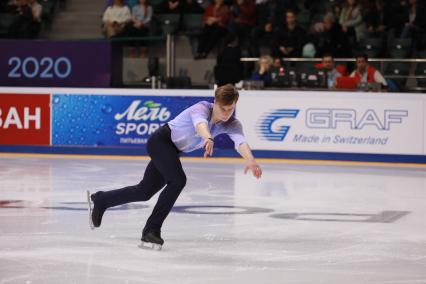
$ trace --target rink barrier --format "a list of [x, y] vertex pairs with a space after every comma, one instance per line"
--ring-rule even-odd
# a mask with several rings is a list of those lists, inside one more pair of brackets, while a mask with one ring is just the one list
[[[346, 93], [328, 92], [242, 91], [235, 115], [242, 121], [247, 140], [258, 158], [273, 159], [399, 163], [426, 164], [426, 130], [426, 98], [420, 94]], [[145, 144], [151, 133], [189, 106], [200, 100], [213, 101], [213, 90], [148, 90], [41, 88], [0, 88], [0, 152], [7, 153], [71, 154], [80, 155], [146, 156]], [[233, 149], [233, 143], [226, 135], [215, 140], [215, 157], [234, 158], [240, 157]], [[36, 105], [40, 97], [48, 97], [50, 105]], [[197, 151], [182, 156], [201, 157], [203, 152]], [[35, 139], [31, 135], [42, 135], [41, 143], [34, 143]]]
[[[364, 164], [364, 163], [381, 165], [386, 164], [393, 164], [415, 166], [426, 166], [426, 157], [421, 155], [394, 155], [372, 154], [346, 153], [303, 152], [275, 151], [253, 150], [254, 155], [261, 161], [266, 162], [282, 161], [283, 162], [313, 162], [326, 163], [328, 162], [346, 164], [353, 162], [356, 164]], [[13, 156], [39, 154], [36, 158], [45, 155], [50, 155], [62, 157], [95, 158], [100, 158], [104, 157], [122, 159], [140, 158], [140, 157], [149, 159], [145, 149], [131, 148], [118, 148], [98, 147], [94, 148], [70, 147], [23, 146], [7, 145], [2, 145], [0, 148], [0, 156]], [[224, 161], [238, 159], [241, 157], [233, 150], [227, 149], [215, 149], [213, 157], [206, 159], [202, 157], [202, 151], [195, 151], [191, 153], [186, 153], [182, 155], [183, 159], [187, 158], [206, 161], [212, 160]]]

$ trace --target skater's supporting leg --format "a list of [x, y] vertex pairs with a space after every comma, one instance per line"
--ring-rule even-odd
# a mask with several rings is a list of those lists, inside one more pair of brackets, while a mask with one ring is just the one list
[[186, 176], [184, 172], [179, 158], [179, 154], [176, 148], [169, 138], [165, 139], [164, 135], [155, 135], [158, 133], [155, 133], [148, 142], [147, 149], [155, 166], [164, 178], [165, 178], [167, 185], [162, 191], [150, 217], [149, 218], [144, 229], [144, 234], [150, 231], [160, 231], [162, 225], [172, 208], [179, 195], [186, 183]]

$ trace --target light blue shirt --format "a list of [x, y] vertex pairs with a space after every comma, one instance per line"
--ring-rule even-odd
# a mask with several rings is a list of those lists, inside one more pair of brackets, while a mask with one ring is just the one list
[[133, 20], [141, 21], [145, 24], [146, 24], [150, 23], [153, 12], [152, 11], [152, 7], [150, 6], [145, 7], [141, 5], [137, 5], [132, 8], [132, 16]]
[[171, 137], [172, 141], [181, 152], [190, 152], [203, 147], [204, 139], [197, 135], [196, 130], [196, 126], [201, 122], [206, 122], [213, 137], [215, 137], [220, 134], [227, 134], [233, 141], [237, 150], [238, 150], [239, 145], [246, 142], [243, 132], [242, 126], [239, 120], [232, 116], [227, 122], [218, 122], [214, 124], [210, 122], [214, 104], [206, 101], [202, 101], [193, 105], [182, 112], [172, 120], [168, 122], [168, 124], [171, 130]]

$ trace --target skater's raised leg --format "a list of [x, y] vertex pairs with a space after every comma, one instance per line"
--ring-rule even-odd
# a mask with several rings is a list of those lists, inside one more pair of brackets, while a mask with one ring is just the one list
[[136, 185], [130, 186], [115, 190], [105, 192], [101, 191], [91, 195], [91, 200], [93, 201], [94, 207], [92, 211], [92, 222], [94, 227], [100, 227], [104, 212], [108, 208], [132, 202], [143, 201], [147, 201], [161, 189], [165, 185], [165, 181], [160, 172], [156, 168], [152, 162], [150, 161], [145, 171], [144, 177], [140, 183]]

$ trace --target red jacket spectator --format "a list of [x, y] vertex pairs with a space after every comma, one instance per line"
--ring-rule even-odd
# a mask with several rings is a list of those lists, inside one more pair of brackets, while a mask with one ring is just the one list
[[230, 13], [229, 8], [225, 5], [223, 3], [220, 5], [213, 4], [208, 7], [204, 13], [203, 19], [203, 23], [208, 25], [211, 18], [218, 18], [219, 20], [216, 24], [222, 27], [226, 28], [230, 20]]
[[255, 2], [252, 0], [236, 0], [234, 6], [230, 9], [233, 11], [234, 17], [234, 21], [237, 23], [245, 25], [253, 25], [256, 23], [256, 19], [255, 15], [256, 13], [256, 9]]
[[[339, 64], [335, 66], [335, 69], [341, 74], [343, 75], [341, 76], [348, 76], [349, 74], [347, 69], [344, 65], [340, 64]], [[324, 69], [324, 67], [323, 63], [318, 63], [313, 66], [317, 69]]]
[[[374, 83], [376, 82], [375, 77], [376, 70], [373, 66], [369, 66], [367, 69], [367, 82], [370, 83]], [[362, 76], [356, 69], [351, 75], [351, 77], [355, 78], [358, 83], [361, 81]]]

